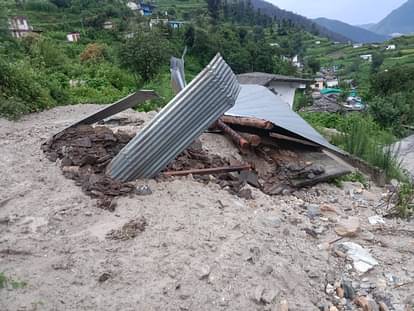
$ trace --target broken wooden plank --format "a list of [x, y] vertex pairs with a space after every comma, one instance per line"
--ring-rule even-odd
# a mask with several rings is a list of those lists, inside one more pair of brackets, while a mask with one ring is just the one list
[[237, 132], [238, 134], [248, 141], [249, 144], [253, 147], [258, 147], [261, 143], [262, 141], [260, 136], [258, 135], [242, 132]]
[[180, 171], [171, 171], [163, 172], [164, 177], [165, 176], [184, 176], [192, 174], [193, 175], [206, 175], [217, 174], [234, 172], [238, 171], [242, 171], [251, 170], [252, 168], [250, 164], [243, 164], [241, 165], [235, 165], [223, 167], [212, 168], [200, 169], [196, 169]]
[[225, 115], [220, 118], [223, 122], [229, 124], [245, 126], [258, 128], [263, 129], [267, 129], [269, 130], [273, 128], [273, 123], [269, 121], [264, 120], [252, 117], [243, 117], [229, 116]]
[[230, 128], [229, 126], [219, 119], [216, 123], [216, 126], [220, 129], [226, 134], [230, 137], [235, 144], [242, 149], [245, 149], [249, 147], [250, 143], [237, 132]]

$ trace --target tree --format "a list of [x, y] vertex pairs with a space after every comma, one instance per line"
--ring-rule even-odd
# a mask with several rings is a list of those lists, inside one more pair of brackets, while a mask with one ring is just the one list
[[307, 61], [307, 65], [312, 71], [314, 73], [318, 72], [320, 69], [320, 67], [321, 65], [319, 60], [315, 58], [309, 58]]
[[220, 13], [220, 10], [221, 0], [207, 0], [207, 4], [209, 13], [213, 20], [217, 21], [219, 17]]
[[128, 40], [121, 48], [120, 58], [123, 66], [131, 70], [136, 76], [136, 78], [140, 77], [145, 82], [151, 80], [155, 75], [159, 73], [161, 67], [168, 63], [168, 41], [163, 38], [160, 34], [153, 30], [152, 32], [146, 33], [141, 32], [136, 34], [133, 39]]
[[66, 8], [70, 7], [72, 3], [71, 4], [71, 0], [51, 0], [49, 1], [57, 6], [57, 7], [62, 8]]
[[380, 68], [384, 61], [384, 57], [382, 53], [375, 53], [372, 55], [372, 59], [371, 68], [372, 72], [374, 73], [378, 72], [379, 68]]

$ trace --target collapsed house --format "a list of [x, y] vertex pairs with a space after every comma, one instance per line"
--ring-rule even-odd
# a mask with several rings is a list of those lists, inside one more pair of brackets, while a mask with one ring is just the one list
[[[347, 174], [353, 169], [337, 156], [344, 152], [332, 145], [295, 112], [282, 96], [262, 85], [252, 84], [239, 84], [236, 77], [219, 54], [186, 86], [184, 75], [184, 60], [174, 59], [171, 63], [172, 83], [177, 94], [171, 101], [134, 136], [122, 132], [112, 133], [108, 128], [90, 127], [94, 123], [99, 122], [119, 112], [156, 96], [152, 91], [140, 91], [80, 121], [59, 133], [42, 146], [49, 159], [54, 161], [60, 159], [65, 175], [76, 180], [88, 194], [98, 198], [101, 206], [110, 209], [112, 197], [133, 192], [130, 182], [137, 179], [192, 175], [209, 177], [195, 178], [203, 182], [215, 182], [235, 194], [249, 198], [243, 186], [249, 184], [270, 195], [275, 195], [291, 191], [300, 187], [308, 186]], [[238, 153], [238, 161], [209, 154], [198, 140], [205, 132], [215, 135], [224, 135], [235, 144], [232, 153]]]

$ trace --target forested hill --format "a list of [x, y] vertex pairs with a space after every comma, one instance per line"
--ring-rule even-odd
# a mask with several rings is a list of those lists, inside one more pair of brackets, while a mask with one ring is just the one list
[[[187, 45], [186, 64], [187, 78], [191, 80], [207, 63], [219, 51], [236, 73], [256, 71], [311, 77], [315, 67], [311, 60], [304, 59], [306, 43], [321, 39], [293, 21], [282, 17], [271, 17], [254, 8], [250, 1], [186, 0], [156, 0], [150, 16], [144, 16], [127, 6], [127, 1], [103, 0], [29, 0], [25, 1], [3, 0], [0, 4], [0, 115], [13, 117], [63, 104], [92, 103], [110, 103], [140, 88], [154, 88], [161, 96], [161, 101], [149, 103], [144, 109], [153, 109], [166, 103], [172, 96], [169, 73], [169, 59], [172, 55], [179, 56]], [[27, 32], [24, 38], [13, 38], [7, 22], [15, 16], [24, 17], [35, 32]], [[298, 55], [305, 67], [299, 72], [289, 59]], [[67, 36], [74, 32], [80, 37], [75, 41], [69, 41]], [[165, 22], [180, 21], [178, 28]], [[151, 20], [158, 20], [157, 24], [151, 25]]]
[[307, 31], [330, 39], [333, 41], [346, 42], [350, 41], [350, 38], [342, 34], [337, 33], [330, 30], [322, 25], [320, 25], [309, 19], [303, 16], [296, 14], [292, 12], [281, 9], [274, 5], [266, 1], [262, 0], [251, 0], [253, 7], [260, 10], [264, 14], [273, 17], [278, 20], [288, 20]]

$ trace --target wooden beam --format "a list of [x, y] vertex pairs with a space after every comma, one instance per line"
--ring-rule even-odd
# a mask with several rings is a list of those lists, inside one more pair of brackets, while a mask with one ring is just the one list
[[273, 128], [273, 126], [272, 122], [256, 118], [250, 117], [243, 117], [227, 116], [223, 116], [220, 118], [224, 123], [231, 124], [259, 128], [263, 129], [267, 129], [269, 130]]

